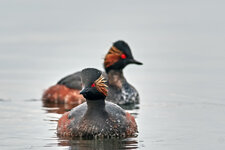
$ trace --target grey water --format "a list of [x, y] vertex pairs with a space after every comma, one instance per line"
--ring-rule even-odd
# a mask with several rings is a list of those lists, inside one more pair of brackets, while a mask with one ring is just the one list
[[[14, 1], [0, 0], [0, 11], [0, 145], [0, 149], [130, 149], [179, 150], [200, 149], [209, 150], [214, 149], [221, 150], [225, 148], [225, 44], [225, 36], [224, 1], [215, 0], [197, 1], [166, 1], [162, 0], [154, 1], [141, 0], [87, 1], [73, 1], [47, 0], [32, 1], [26, 0]], [[57, 137], [56, 132], [57, 121], [64, 112], [70, 110], [70, 106], [47, 106], [42, 104], [41, 97], [44, 90], [55, 83], [64, 76], [87, 67], [94, 67], [103, 70], [102, 64], [104, 56], [113, 42], [120, 39], [125, 40], [129, 44], [136, 59], [144, 63], [143, 66], [130, 65], [125, 68], [124, 73], [128, 81], [137, 88], [140, 94], [140, 104], [134, 109], [125, 108], [136, 117], [139, 132], [137, 137], [121, 139], [61, 139]]]

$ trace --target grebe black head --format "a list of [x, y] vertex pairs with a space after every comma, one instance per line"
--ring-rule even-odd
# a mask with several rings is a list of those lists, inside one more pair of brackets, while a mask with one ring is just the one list
[[102, 72], [96, 69], [92, 68], [88, 68], [83, 70], [82, 69], [81, 75], [82, 81], [84, 85], [84, 89], [79, 93], [82, 94], [86, 99], [90, 100], [94, 100], [105, 99], [106, 96], [108, 91], [105, 78], [103, 77]]
[[118, 70], [122, 70], [125, 66], [129, 64], [133, 64], [142, 65], [142, 63], [134, 59], [130, 48], [127, 43], [121, 40], [117, 41], [116, 41], [110, 49], [108, 53], [106, 55], [104, 61], [104, 67], [107, 73], [108, 72], [112, 69]]

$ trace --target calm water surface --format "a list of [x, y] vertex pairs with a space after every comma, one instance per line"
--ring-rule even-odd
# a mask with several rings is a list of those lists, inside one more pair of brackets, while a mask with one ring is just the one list
[[70, 108], [62, 106], [56, 106], [43, 105], [40, 100], [22, 100], [17, 102], [7, 101], [1, 100], [1, 110], [6, 113], [1, 114], [1, 149], [31, 149], [50, 148], [55, 149], [59, 148], [63, 149], [64, 148], [69, 147], [73, 149], [119, 149], [123, 148], [132, 149], [136, 149], [138, 146], [138, 142], [136, 138], [118, 139], [100, 139], [96, 140], [90, 139], [63, 139], [57, 137], [56, 132], [57, 121], [63, 112], [68, 111]]
[[[225, 149], [225, 58], [225, 38], [224, 1], [216, 0], [196, 1], [192, 0], [188, 1], [146, 1], [127, 0], [121, 1], [71, 1], [49, 0], [31, 1], [27, 0], [13, 1], [2, 0], [0, 7], [0, 109], [0, 149], [107, 149], [128, 149], [167, 150], [209, 150], [213, 149], [220, 150]], [[64, 76], [87, 67], [95, 67], [101, 69], [104, 56], [113, 42], [122, 39], [129, 43], [135, 58], [143, 62], [143, 66], [130, 65], [124, 71], [127, 80], [138, 89], [141, 99], [140, 105], [134, 108], [125, 108], [135, 116], [138, 126], [139, 132], [137, 137], [122, 139], [106, 139], [102, 140], [80, 139], [59, 139], [56, 134], [57, 121], [63, 112], [70, 110], [70, 106], [64, 106], [44, 105], [40, 99], [44, 90], [55, 83]]]

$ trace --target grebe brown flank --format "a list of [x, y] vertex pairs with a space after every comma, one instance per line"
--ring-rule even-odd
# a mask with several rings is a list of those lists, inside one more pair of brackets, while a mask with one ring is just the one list
[[[142, 65], [142, 63], [134, 59], [130, 48], [126, 42], [119, 40], [121, 41], [116, 41], [109, 50], [104, 59], [104, 67], [107, 74], [103, 73], [104, 78], [108, 78], [108, 82], [109, 90], [106, 100], [109, 101], [113, 102], [117, 104], [135, 104], [139, 103], [139, 95], [136, 89], [129, 83], [128, 83], [123, 74], [123, 69], [129, 64], [135, 64]], [[51, 87], [47, 90], [45, 92], [43, 95], [43, 101], [51, 102], [55, 103], [59, 102], [66, 103], [75, 102], [78, 100], [79, 103], [84, 101], [84, 99], [82, 95], [78, 94], [78, 93], [82, 88], [81, 79], [80, 75], [81, 75], [80, 71], [75, 73], [67, 76], [62, 79], [55, 85]], [[62, 90], [59, 89], [68, 89], [69, 92], [71, 88], [73, 92], [67, 94], [69, 95], [68, 97], [66, 93], [65, 91], [62, 95]], [[65, 101], [66, 97], [67, 96], [67, 101]]]
[[80, 104], [84, 102], [85, 100], [85, 99], [80, 93], [80, 91], [82, 88], [80, 76], [80, 72], [78, 72], [64, 78], [60, 80], [57, 84], [50, 87], [44, 92], [42, 98], [43, 102], [48, 103], [59, 103], [76, 104]]
[[108, 91], [107, 88], [106, 81], [102, 75], [101, 71], [93, 68], [88, 68], [83, 70], [81, 74], [84, 85], [84, 89], [80, 93], [86, 98], [86, 102], [74, 108], [69, 112], [66, 113], [59, 119], [57, 129], [57, 133], [59, 136], [80, 137], [125, 137], [132, 136], [136, 135], [137, 131], [137, 126], [134, 117], [127, 112], [126, 112], [120, 107], [114, 103], [105, 101], [106, 96]]

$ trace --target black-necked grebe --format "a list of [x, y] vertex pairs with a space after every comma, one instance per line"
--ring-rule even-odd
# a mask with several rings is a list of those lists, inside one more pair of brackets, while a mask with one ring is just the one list
[[[142, 63], [134, 59], [130, 48], [126, 42], [122, 41], [116, 41], [110, 49], [106, 55], [104, 61], [104, 67], [107, 74], [103, 74], [108, 80], [109, 91], [106, 100], [118, 104], [135, 104], [139, 103], [139, 95], [137, 91], [132, 85], [128, 83], [123, 74], [123, 69], [129, 64], [135, 64], [142, 65]], [[66, 103], [75, 102], [73, 101], [83, 102], [84, 100], [82, 96], [77, 93], [82, 89], [82, 87], [80, 73], [81, 72], [77, 72], [75, 73], [67, 76], [62, 79], [55, 85], [46, 90], [43, 95], [43, 101], [57, 103], [58, 101]], [[61, 92], [63, 88], [72, 90], [73, 91], [67, 94], [61, 94]]]
[[134, 136], [137, 132], [137, 126], [134, 117], [127, 112], [126, 112], [120, 107], [114, 103], [105, 101], [108, 91], [107, 85], [105, 80], [102, 74], [99, 70], [92, 68], [89, 68], [82, 70], [81, 74], [83, 85], [84, 83], [84, 89], [80, 93], [86, 98], [86, 102], [74, 108], [69, 112], [66, 113], [59, 119], [57, 129], [57, 133], [59, 136], [76, 137], [123, 137]]

